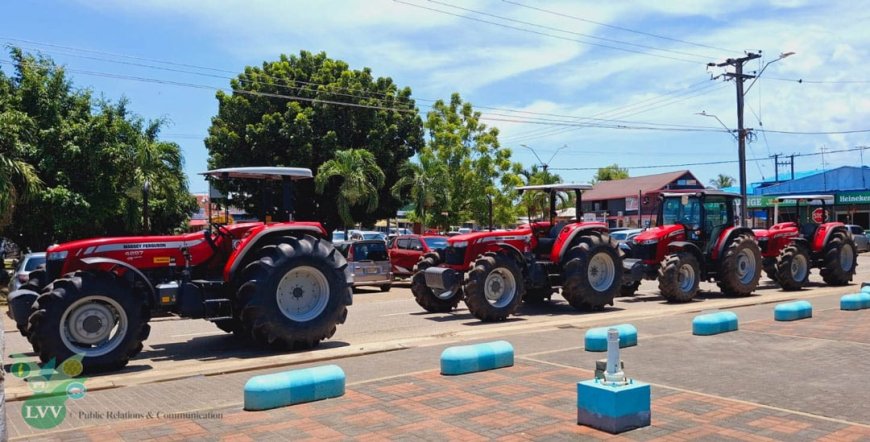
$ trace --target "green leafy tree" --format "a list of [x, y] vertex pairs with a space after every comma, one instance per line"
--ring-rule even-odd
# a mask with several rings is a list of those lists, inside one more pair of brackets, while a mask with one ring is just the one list
[[624, 168], [620, 168], [617, 164], [613, 164], [598, 169], [595, 175], [592, 180], [593, 184], [594, 183], [601, 181], [619, 180], [629, 178], [629, 174], [628, 169]]
[[[232, 93], [217, 92], [219, 111], [213, 119], [206, 142], [210, 167], [257, 166], [296, 166], [318, 170], [322, 164], [334, 158], [336, 151], [344, 149], [363, 149], [371, 152], [385, 176], [384, 185], [378, 192], [378, 207], [370, 213], [364, 205], [349, 207], [352, 220], [367, 224], [379, 219], [394, 217], [401, 203], [391, 196], [390, 190], [399, 177], [400, 167], [423, 146], [422, 123], [408, 87], [400, 88], [389, 78], [372, 76], [370, 69], [351, 70], [345, 62], [328, 58], [325, 53], [313, 54], [302, 50], [299, 55], [281, 55], [278, 60], [265, 62], [259, 67], [248, 67], [231, 82]], [[319, 198], [311, 181], [298, 181], [296, 188], [296, 219], [321, 220], [330, 231], [343, 224], [336, 198]], [[331, 179], [324, 189], [324, 195], [335, 195], [342, 182]], [[245, 205], [256, 212], [261, 199], [251, 198]], [[249, 191], [242, 194], [254, 194], [254, 187], [238, 189]]]
[[63, 69], [46, 58], [36, 58], [13, 48], [10, 52], [16, 74], [10, 78], [4, 77], [0, 91], [0, 137], [18, 160], [30, 165], [44, 185], [24, 200], [17, 194], [11, 222], [1, 232], [24, 246], [39, 250], [54, 242], [98, 236], [140, 233], [142, 224], [141, 195], [129, 191], [141, 186], [139, 151], [144, 144], [155, 143], [171, 158], [172, 168], [165, 163], [153, 165], [151, 172], [157, 181], [153, 200], [155, 207], [151, 217], [155, 231], [168, 233], [182, 224], [196, 207], [195, 200], [189, 193], [182, 168], [180, 147], [172, 143], [158, 142], [156, 137], [163, 122], [147, 122], [127, 111], [127, 101], [122, 99], [116, 103], [94, 99], [88, 90], [74, 90]]
[[329, 182], [336, 180], [340, 182], [335, 198], [339, 215], [345, 226], [351, 226], [355, 223], [350, 209], [360, 206], [368, 213], [375, 211], [379, 202], [378, 192], [384, 185], [385, 175], [376, 163], [374, 155], [370, 152], [362, 149], [350, 149], [337, 151], [334, 159], [328, 160], [319, 167], [315, 180], [317, 194], [323, 194]]
[[432, 151], [424, 147], [418, 155], [418, 162], [409, 162], [403, 165], [400, 171], [401, 178], [391, 188], [392, 195], [398, 200], [409, 200], [415, 205], [411, 218], [420, 222], [424, 232], [432, 217], [432, 208], [442, 208], [448, 206], [448, 195], [442, 191], [447, 185], [446, 179], [449, 174], [445, 164], [438, 162]]
[[[525, 212], [520, 215], [525, 216], [530, 214], [534, 217], [539, 217], [544, 220], [549, 220], [549, 195], [545, 192], [525, 192], [520, 199], [520, 204]], [[523, 185], [536, 185], [557, 184], [562, 182], [561, 177], [557, 174], [550, 173], [548, 170], [544, 170], [536, 165], [532, 165], [530, 169], [520, 169], [515, 172], [524, 180]], [[569, 197], [561, 193], [557, 194], [559, 199], [556, 203], [562, 206], [570, 202]]]
[[470, 219], [483, 223], [487, 222], [489, 210], [489, 199], [493, 198], [495, 224], [506, 224], [514, 222], [513, 198], [501, 191], [512, 188], [517, 182], [511, 175], [511, 151], [500, 146], [498, 140], [498, 129], [488, 127], [480, 121], [480, 112], [474, 111], [471, 103], [463, 102], [459, 94], [455, 92], [448, 103], [438, 99], [428, 114], [425, 126], [429, 134], [428, 146], [437, 161], [447, 172], [441, 191], [447, 196], [431, 211], [433, 222], [445, 229]]
[[716, 178], [710, 180], [710, 184], [718, 189], [734, 186], [734, 178], [730, 176], [723, 174], [719, 174]]

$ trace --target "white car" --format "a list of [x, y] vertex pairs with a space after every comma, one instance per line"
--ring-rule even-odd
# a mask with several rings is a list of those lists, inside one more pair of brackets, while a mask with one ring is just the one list
[[17, 290], [29, 280], [29, 273], [42, 267], [44, 267], [46, 260], [46, 254], [43, 252], [26, 254], [18, 263], [11, 278], [9, 287], [11, 292]]
[[870, 240], [861, 226], [857, 225], [845, 225], [850, 231], [856, 246], [858, 253], [870, 251]]
[[614, 232], [610, 233], [611, 238], [619, 243], [625, 242], [629, 241], [635, 237], [644, 230], [642, 229], [627, 229], [625, 230], [621, 230]]

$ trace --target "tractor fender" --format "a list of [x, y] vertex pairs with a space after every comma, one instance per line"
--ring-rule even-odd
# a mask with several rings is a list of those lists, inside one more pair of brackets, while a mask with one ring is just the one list
[[148, 291], [150, 303], [153, 307], [159, 305], [159, 301], [157, 292], [150, 280], [138, 269], [128, 263], [118, 260], [102, 257], [89, 257], [79, 260], [86, 266], [83, 270], [89, 267], [94, 267], [106, 264], [114, 266], [119, 266], [131, 271], [135, 279], [141, 280], [145, 285]]
[[596, 232], [607, 233], [610, 231], [604, 223], [584, 223], [584, 225], [575, 226], [568, 234], [564, 229], [557, 238], [551, 253], [551, 260], [554, 262], [562, 262], [565, 254], [575, 243], [578, 237], [590, 232]]
[[685, 251], [691, 253], [697, 260], [701, 268], [702, 272], [705, 272], [706, 265], [706, 261], [700, 248], [694, 243], [686, 241], [674, 241], [667, 245], [668, 254], [672, 254], [676, 252]]
[[747, 227], [731, 227], [733, 228], [726, 229], [721, 233], [719, 239], [721, 240], [714, 250], [716, 252], [712, 257], [713, 260], [718, 260], [720, 256], [724, 253], [725, 249], [735, 237], [742, 234], [746, 234], [754, 238], [755, 236], [753, 230]]
[[[815, 252], [821, 252], [828, 243], [832, 235], [837, 232], [842, 232], [849, 236], [851, 236], [850, 232], [848, 231], [843, 223], [836, 222], [834, 223], [826, 223], [821, 225], [817, 231], [815, 238], [813, 238], [812, 248], [811, 250]], [[824, 230], [824, 236], [820, 235]]]
[[525, 268], [525, 259], [522, 252], [514, 246], [510, 244], [506, 243], [497, 243], [497, 245], [501, 251], [505, 253], [509, 256], [513, 258], [521, 269]]
[[274, 236], [282, 236], [292, 233], [303, 233], [322, 238], [323, 234], [322, 230], [314, 226], [298, 225], [289, 225], [285, 227], [268, 227], [263, 229], [249, 237], [244, 239], [230, 256], [224, 270], [224, 281], [232, 281], [239, 269], [241, 269], [251, 261], [252, 252], [257, 250], [261, 246], [267, 244]]
[[793, 237], [789, 244], [793, 244], [799, 247], [801, 247], [805, 249], [807, 253], [811, 253], [810, 242], [806, 239], [802, 237], [798, 236], [799, 237]]

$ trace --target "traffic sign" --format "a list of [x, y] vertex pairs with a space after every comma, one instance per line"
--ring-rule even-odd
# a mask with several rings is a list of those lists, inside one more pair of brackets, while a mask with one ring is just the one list
[[827, 215], [826, 210], [825, 210], [821, 208], [816, 208], [812, 213], [812, 218], [814, 222], [820, 224], [824, 222], [827, 217]]

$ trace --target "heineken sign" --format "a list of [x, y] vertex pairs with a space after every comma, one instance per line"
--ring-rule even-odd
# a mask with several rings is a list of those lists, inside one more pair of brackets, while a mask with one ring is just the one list
[[836, 204], [841, 204], [845, 205], [854, 204], [870, 204], [870, 192], [849, 192], [851, 193], [837, 194], [835, 198]]

